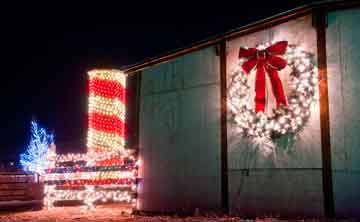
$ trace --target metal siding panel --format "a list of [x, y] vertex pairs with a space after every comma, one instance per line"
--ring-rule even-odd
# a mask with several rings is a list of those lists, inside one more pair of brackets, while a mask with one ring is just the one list
[[185, 211], [192, 212], [197, 208], [207, 210], [220, 208], [220, 102], [219, 76], [219, 68], [216, 62], [218, 58], [213, 47], [175, 59], [177, 60], [152, 67], [143, 71], [142, 80], [142, 89], [140, 119], [140, 156], [142, 164], [140, 171], [142, 179], [139, 188], [139, 196], [138, 209], [146, 211], [162, 211], [166, 212], [177, 211]]
[[360, 41], [360, 28], [359, 24], [360, 18], [360, 9], [351, 9], [353, 10], [338, 11], [329, 13], [328, 19], [327, 40], [327, 52], [330, 113], [330, 125], [332, 156], [333, 169], [335, 170], [333, 176], [336, 216], [360, 216], [359, 208], [360, 202], [360, 195], [358, 191], [360, 184], [360, 150], [359, 152], [360, 139], [359, 135], [360, 129], [360, 103], [358, 97], [360, 93], [360, 77], [359, 73], [360, 67]]
[[155, 93], [159, 93], [171, 91], [183, 88], [183, 74], [184, 76], [183, 67], [183, 59], [184, 58], [180, 57], [173, 60], [168, 61], [168, 62], [151, 67], [145, 70], [144, 73], [147, 73], [142, 76], [141, 95], [150, 95]]
[[[234, 126], [228, 123], [229, 187], [230, 211], [234, 213], [258, 215], [264, 215], [268, 212], [273, 212], [279, 215], [284, 215], [295, 214], [307, 216], [323, 216], [323, 198], [321, 178], [321, 146], [320, 133], [319, 104], [317, 103], [311, 107], [311, 116], [306, 125], [303, 131], [299, 132], [296, 137], [286, 136], [277, 141], [277, 152], [276, 156], [264, 157], [253, 145], [248, 143], [238, 135], [236, 134]], [[229, 42], [228, 63], [229, 74], [236, 64], [238, 57], [239, 46], [244, 46], [253, 47], [260, 43], [268, 41], [273, 41], [288, 40], [290, 44], [296, 44], [302, 47], [306, 50], [315, 54], [317, 50], [316, 43], [316, 34], [315, 30], [312, 26], [312, 21], [311, 16], [305, 16], [259, 32], [235, 39]], [[251, 175], [259, 169], [262, 169], [261, 173], [254, 178], [252, 176], [243, 176], [237, 172], [244, 169], [248, 169]], [[302, 177], [312, 190], [303, 189], [303, 183], [293, 180]], [[288, 80], [280, 74], [280, 77], [284, 82]], [[262, 200], [269, 200], [268, 204], [261, 203]], [[309, 170], [309, 168], [318, 168], [319, 170]], [[247, 203], [253, 203], [253, 205], [247, 205]], [[240, 195], [239, 189], [243, 190]], [[257, 206], [261, 207], [254, 210]], [[275, 181], [270, 178], [274, 177]], [[286, 169], [290, 169], [287, 173]], [[280, 190], [285, 192], [277, 192]]]
[[230, 198], [231, 213], [236, 213], [246, 217], [266, 215], [267, 216], [297, 217], [301, 216], [312, 217], [317, 217], [322, 214], [323, 198], [320, 196], [322, 183], [320, 169], [316, 171], [308, 170], [295, 169], [291, 171], [278, 169], [276, 170], [256, 169], [249, 172], [239, 170], [231, 172], [230, 183]]
[[[209, 47], [209, 48], [199, 51], [194, 52], [184, 57], [183, 69], [184, 77], [184, 86], [185, 88], [197, 86], [207, 84], [215, 83], [219, 83], [220, 78], [219, 71], [220, 70], [219, 65], [219, 56], [214, 56], [215, 52], [215, 47]], [[193, 67], [190, 69], [186, 67]]]

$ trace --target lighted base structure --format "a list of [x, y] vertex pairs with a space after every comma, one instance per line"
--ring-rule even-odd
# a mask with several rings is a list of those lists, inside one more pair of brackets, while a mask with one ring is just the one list
[[56, 201], [79, 200], [91, 207], [98, 202], [115, 201], [134, 203], [136, 189], [137, 165], [134, 156], [125, 147], [126, 123], [126, 76], [123, 72], [116, 70], [94, 70], [89, 72], [89, 102], [88, 117], [89, 125], [87, 143], [88, 152], [85, 154], [78, 154], [56, 155], [55, 146], [50, 147], [48, 154], [48, 169], [44, 176], [45, 190], [45, 195], [44, 204], [49, 207], [53, 206]]
[[95, 155], [83, 154], [53, 155], [55, 159], [54, 163], [55, 167], [48, 169], [44, 177], [45, 191], [44, 205], [49, 208], [53, 206], [56, 202], [65, 201], [72, 201], [76, 200], [82, 202], [91, 208], [97, 203], [106, 202], [120, 202], [124, 203], [135, 204], [136, 192], [136, 181], [138, 165], [134, 158], [131, 154], [127, 153], [124, 155], [114, 154], [110, 157], [100, 156], [94, 159]]

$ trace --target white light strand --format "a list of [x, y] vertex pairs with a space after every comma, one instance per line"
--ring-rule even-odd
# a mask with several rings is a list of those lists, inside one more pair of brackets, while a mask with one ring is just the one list
[[46, 174], [44, 177], [45, 181], [49, 181], [47, 182], [62, 180], [68, 181], [85, 180], [99, 180], [104, 178], [107, 179], [120, 179], [133, 178], [134, 176], [134, 172], [128, 171], [99, 171], [95, 172], [83, 172], [63, 173], [54, 173]]
[[[250, 102], [252, 98], [250, 98], [250, 87], [248, 83], [248, 74], [244, 73], [241, 67], [245, 61], [241, 59], [230, 76], [231, 78], [228, 90], [228, 101], [227, 103], [231, 117], [237, 126], [238, 132], [254, 141], [264, 141], [265, 138], [268, 141], [281, 135], [289, 133], [295, 133], [302, 128], [304, 124], [310, 115], [310, 105], [317, 101], [318, 93], [318, 76], [316, 67], [311, 62], [313, 55], [293, 45], [289, 45], [286, 53], [283, 58], [287, 60], [291, 70], [290, 76], [291, 80], [290, 86], [292, 91], [288, 96], [288, 106], [283, 106], [276, 110], [270, 115], [266, 115], [262, 112], [256, 113]], [[266, 46], [262, 45], [257, 48], [262, 49]], [[256, 71], [252, 70], [253, 74]]]
[[89, 78], [91, 80], [96, 78], [97, 79], [105, 80], [116, 81], [120, 83], [125, 89], [126, 87], [126, 79], [127, 75], [125, 73], [118, 70], [105, 70], [97, 69], [88, 72]]
[[90, 113], [94, 112], [95, 113], [101, 113], [107, 115], [114, 115], [118, 117], [123, 121], [125, 121], [125, 111], [126, 109], [124, 104], [118, 99], [113, 99], [105, 98], [100, 96], [90, 95], [89, 98], [89, 108], [88, 112]]
[[103, 149], [105, 153], [106, 152], [116, 151], [120, 152], [124, 151], [125, 141], [124, 142], [124, 137], [114, 133], [108, 133], [100, 131], [90, 128], [88, 132], [88, 142], [87, 146], [93, 148], [95, 147]]
[[104, 202], [111, 201], [136, 204], [135, 203], [136, 200], [133, 197], [134, 193], [133, 189], [121, 191], [119, 190], [96, 190], [94, 185], [86, 185], [84, 190], [57, 190], [55, 185], [47, 185], [45, 193], [44, 203], [47, 208], [52, 208], [55, 202], [57, 201], [76, 200], [83, 201], [86, 206], [91, 209], [94, 208], [94, 203], [98, 201]]

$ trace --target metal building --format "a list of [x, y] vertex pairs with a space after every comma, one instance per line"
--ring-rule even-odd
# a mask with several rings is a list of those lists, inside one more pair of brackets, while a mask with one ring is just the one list
[[[320, 3], [307, 5], [252, 24], [165, 55], [128, 67], [126, 71], [136, 86], [133, 95], [137, 94], [136, 119], [135, 124], [134, 137], [138, 144], [141, 163], [141, 181], [138, 187], [138, 210], [148, 212], [193, 212], [197, 209], [208, 212], [221, 210], [242, 216], [267, 215], [279, 216], [332, 217], [360, 217], [360, 136], [360, 101], [357, 97], [360, 93], [360, 1], [325, 1]], [[311, 116], [303, 130], [296, 135], [296, 139], [286, 138], [279, 142], [279, 154], [276, 159], [263, 156], [234, 133], [234, 127], [228, 120], [226, 101], [230, 71], [238, 61], [239, 46], [252, 46], [256, 43], [281, 40], [284, 39], [300, 46], [305, 50], [315, 55], [315, 62], [319, 71], [319, 100], [311, 110]]]

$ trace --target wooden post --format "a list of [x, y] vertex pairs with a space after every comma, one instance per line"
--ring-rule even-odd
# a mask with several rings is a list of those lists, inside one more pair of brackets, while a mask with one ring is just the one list
[[224, 39], [220, 44], [220, 72], [221, 104], [221, 202], [224, 213], [227, 214], [229, 213], [228, 198], [228, 158], [227, 145], [228, 147], [227, 140], [227, 91], [226, 72], [226, 42]]
[[317, 40], [318, 66], [319, 84], [320, 106], [320, 116], [321, 136], [322, 158], [322, 176], [323, 188], [324, 204], [325, 216], [331, 218], [335, 217], [335, 213], [333, 191], [332, 171], [331, 154], [330, 132], [329, 117], [329, 101], [328, 94], [327, 71], [326, 39], [327, 15], [326, 11], [322, 9], [315, 9], [313, 13], [313, 24], [316, 28]]

